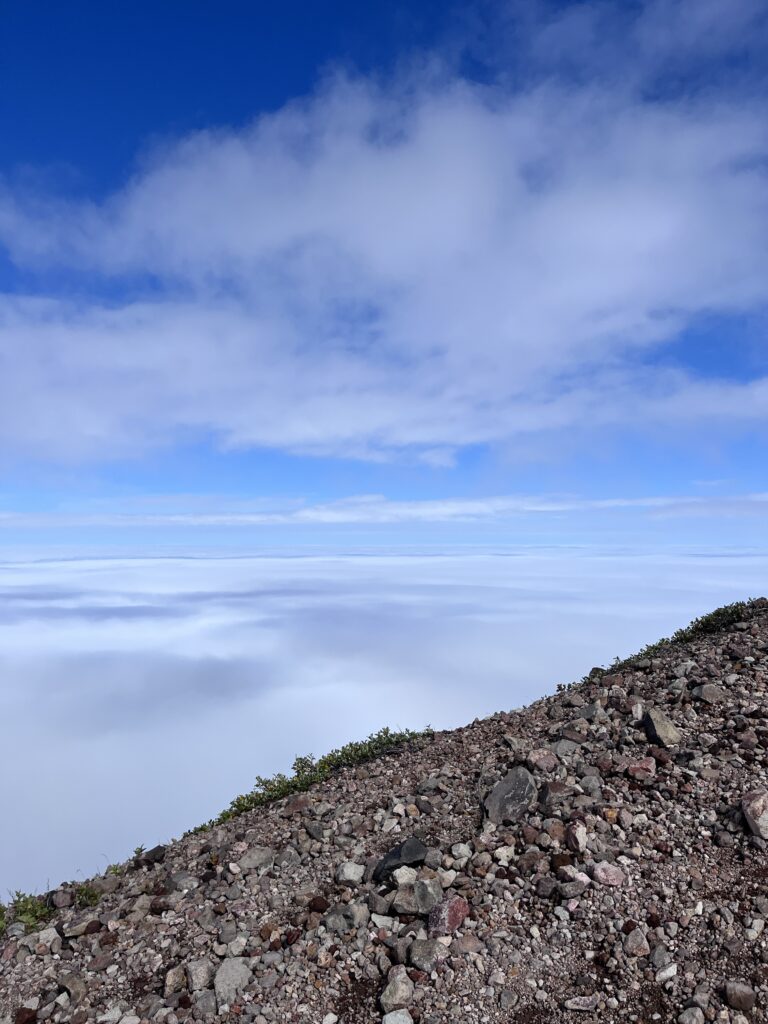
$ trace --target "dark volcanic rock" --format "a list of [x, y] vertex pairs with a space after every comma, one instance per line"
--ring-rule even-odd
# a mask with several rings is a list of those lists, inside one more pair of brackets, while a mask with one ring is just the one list
[[386, 878], [399, 867], [417, 865], [423, 863], [427, 855], [428, 849], [418, 838], [411, 837], [390, 850], [379, 860], [374, 869], [372, 878], [375, 882], [379, 882]]
[[657, 708], [651, 708], [646, 712], [644, 723], [647, 735], [650, 741], [662, 747], [672, 747], [678, 745], [682, 739], [682, 734], [662, 711]]

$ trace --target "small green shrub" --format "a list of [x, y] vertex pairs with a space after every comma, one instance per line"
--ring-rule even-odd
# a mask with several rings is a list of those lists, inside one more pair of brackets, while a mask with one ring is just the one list
[[29, 930], [35, 930], [50, 920], [55, 910], [47, 905], [43, 897], [16, 891], [10, 906], [10, 916], [13, 921], [23, 923]]
[[0, 903], [0, 938], [4, 935], [7, 927], [6, 907]]
[[[684, 644], [708, 635], [713, 635], [745, 619], [757, 599], [751, 598], [745, 601], [739, 601], [719, 608], [694, 620], [688, 625], [679, 629], [669, 637], [664, 637], [644, 647], [636, 653], [624, 659], [615, 657], [609, 668], [601, 667], [594, 668], [579, 681], [583, 685], [610, 673], [633, 668], [639, 661], [656, 657], [663, 653], [673, 644]], [[574, 682], [569, 684], [557, 684], [557, 693], [565, 692], [579, 683]]]
[[80, 908], [92, 907], [97, 905], [100, 897], [97, 891], [91, 886], [87, 884], [80, 884], [75, 887], [75, 897], [76, 905]]
[[115, 863], [108, 866], [105, 873], [109, 875], [120, 876], [124, 873], [124, 869], [123, 865]]
[[695, 619], [688, 625], [679, 629], [670, 637], [661, 639], [645, 647], [635, 654], [623, 660], [616, 659], [608, 672], [631, 667], [641, 660], [655, 657], [662, 653], [672, 644], [685, 644], [705, 636], [713, 635], [743, 620], [748, 614], [755, 599], [739, 601], [719, 608], [705, 615]]
[[255, 808], [262, 806], [296, 793], [306, 791], [314, 784], [324, 781], [341, 768], [357, 765], [376, 758], [407, 742], [431, 738], [434, 733], [428, 725], [424, 731], [403, 730], [393, 731], [386, 727], [371, 735], [365, 740], [350, 743], [315, 760], [312, 755], [304, 755], [296, 758], [293, 764], [293, 773], [289, 776], [281, 772], [271, 777], [258, 776], [253, 790], [234, 799], [226, 810], [213, 819], [186, 834], [199, 833]]
[[134, 848], [134, 857], [141, 857], [144, 852], [146, 848], [142, 845], [140, 845]]

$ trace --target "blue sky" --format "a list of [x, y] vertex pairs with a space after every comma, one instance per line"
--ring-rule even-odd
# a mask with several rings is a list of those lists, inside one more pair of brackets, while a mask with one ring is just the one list
[[3, 5], [0, 58], [0, 544], [6, 551], [259, 547], [574, 543], [721, 544], [723, 534], [748, 546], [762, 541], [768, 414], [768, 109], [765, 8], [756, 0], [652, 0], [646, 3], [288, 3], [269, 6], [238, 2], [29, 2]]

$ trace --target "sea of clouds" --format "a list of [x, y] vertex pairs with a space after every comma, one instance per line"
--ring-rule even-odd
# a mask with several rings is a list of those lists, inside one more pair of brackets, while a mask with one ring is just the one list
[[260, 775], [288, 769], [297, 754], [322, 752], [382, 727], [453, 727], [493, 712], [523, 705], [617, 655], [623, 656], [720, 604], [764, 592], [768, 555], [623, 554], [565, 548], [531, 552], [442, 555], [108, 559], [5, 562], [0, 577], [0, 713], [4, 728], [0, 817], [8, 829], [0, 851], [0, 890], [43, 890], [65, 879], [85, 877], [129, 856], [136, 844], [153, 845], [211, 817]]

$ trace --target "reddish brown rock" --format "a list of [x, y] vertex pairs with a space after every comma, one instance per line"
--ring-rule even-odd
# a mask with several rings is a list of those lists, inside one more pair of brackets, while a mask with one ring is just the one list
[[460, 927], [470, 911], [469, 904], [464, 898], [454, 894], [447, 897], [429, 913], [429, 932], [431, 936], [450, 935]]

